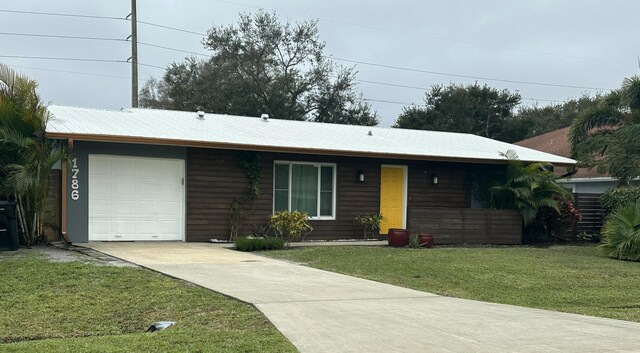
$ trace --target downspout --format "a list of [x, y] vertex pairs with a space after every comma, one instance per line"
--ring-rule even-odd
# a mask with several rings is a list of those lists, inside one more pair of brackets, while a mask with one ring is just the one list
[[[71, 243], [67, 235], [67, 173], [68, 161], [66, 158], [61, 161], [61, 227], [61, 233], [62, 239], [66, 244], [70, 245]], [[73, 139], [69, 138], [67, 141], [67, 146], [69, 152], [73, 149]]]

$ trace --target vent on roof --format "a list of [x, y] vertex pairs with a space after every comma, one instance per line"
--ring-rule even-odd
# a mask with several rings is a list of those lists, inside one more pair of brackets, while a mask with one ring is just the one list
[[205, 112], [203, 111], [197, 111], [197, 118], [203, 120], [205, 115]]
[[261, 118], [263, 121], [268, 121], [269, 117], [269, 115], [267, 114], [263, 114], [262, 113]]
[[370, 129], [367, 135], [369, 136], [372, 136], [373, 135], [371, 130]]

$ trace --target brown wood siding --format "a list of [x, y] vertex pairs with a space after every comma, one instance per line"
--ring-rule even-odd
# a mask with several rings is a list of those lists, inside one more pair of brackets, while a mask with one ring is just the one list
[[414, 233], [427, 233], [434, 234], [434, 244], [521, 244], [522, 219], [518, 212], [511, 210], [472, 209], [466, 208], [414, 208], [409, 212], [409, 229]]
[[602, 213], [602, 207], [599, 201], [599, 196], [602, 194], [586, 193], [579, 193], [574, 195], [576, 207], [580, 210], [582, 217], [576, 227], [576, 232], [580, 233], [584, 232], [588, 234], [598, 234], [603, 224]]
[[[419, 207], [468, 208], [471, 202], [470, 164], [397, 160], [369, 158], [260, 152], [263, 175], [260, 185], [261, 195], [256, 199], [254, 209], [247, 218], [244, 233], [249, 232], [254, 225], [264, 224], [272, 213], [273, 179], [273, 166], [275, 160], [335, 163], [337, 168], [336, 193], [336, 220], [311, 220], [314, 230], [306, 239], [321, 239], [328, 240], [361, 238], [362, 230], [354, 222], [354, 218], [360, 214], [379, 213], [380, 169], [382, 164], [401, 165], [408, 165], [408, 210]], [[187, 241], [207, 241], [212, 238], [228, 240], [229, 234], [228, 208], [235, 198], [241, 198], [246, 195], [249, 181], [244, 171], [238, 164], [235, 151], [197, 148], [189, 148], [187, 154], [186, 172], [187, 224]], [[365, 182], [358, 182], [357, 177], [359, 170], [365, 174]], [[432, 173], [438, 174], [439, 182], [436, 186], [432, 184]]]
[[60, 213], [61, 209], [61, 171], [58, 169], [53, 169], [49, 171], [48, 190], [48, 194], [46, 202], [44, 217], [44, 225], [43, 230], [44, 234], [49, 241], [56, 241], [60, 239], [61, 225], [61, 217]]

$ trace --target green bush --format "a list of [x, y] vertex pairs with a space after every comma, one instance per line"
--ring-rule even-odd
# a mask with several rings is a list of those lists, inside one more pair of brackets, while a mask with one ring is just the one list
[[640, 200], [640, 187], [615, 187], [608, 190], [600, 196], [599, 200], [602, 206], [603, 213], [604, 219], [608, 218], [610, 214], [620, 207], [628, 204], [635, 201]]
[[386, 223], [386, 219], [380, 214], [367, 214], [363, 215], [359, 215], [355, 217], [355, 222], [363, 227], [364, 235], [363, 239], [366, 240], [371, 236], [375, 236], [375, 235], [380, 229], [381, 223]]
[[640, 260], [640, 200], [637, 200], [617, 209], [612, 213], [606, 222], [602, 230], [602, 236], [603, 242], [601, 247], [608, 256], [619, 259], [636, 261]]
[[241, 237], [240, 237], [235, 242], [237, 250], [247, 252], [267, 250], [278, 250], [284, 248], [284, 240], [277, 238], [270, 237], [268, 238]]
[[297, 211], [290, 212], [288, 211], [280, 211], [271, 216], [269, 222], [270, 227], [278, 238], [285, 240], [286, 243], [303, 238], [305, 236], [313, 230], [313, 229], [309, 223], [309, 218], [308, 214]]
[[558, 239], [568, 240], [575, 227], [580, 220], [582, 216], [580, 212], [575, 206], [574, 202], [570, 200], [558, 198], [556, 202], [558, 209], [547, 206], [540, 207], [533, 221], [527, 225], [524, 230], [524, 237], [523, 241], [527, 243], [546, 242]]

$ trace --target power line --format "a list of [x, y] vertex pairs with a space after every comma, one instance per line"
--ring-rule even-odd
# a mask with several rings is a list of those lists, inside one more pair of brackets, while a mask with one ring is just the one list
[[[517, 48], [489, 43], [465, 40], [429, 35], [422, 33], [407, 31], [397, 30], [375, 26], [362, 24], [351, 22], [320, 17], [315, 17], [320, 21], [330, 22], [350, 26], [385, 32], [391, 32], [406, 35], [410, 35], [443, 41], [487, 47], [541, 55], [560, 57], [572, 59], [584, 60], [612, 64], [629, 67], [629, 65], [604, 59], [584, 57], [527, 49]], [[262, 9], [262, 7], [255, 5], [243, 4], [225, 0], [215, 0], [217, 2], [258, 9]], [[278, 11], [284, 13], [288, 13], [300, 18], [309, 18], [308, 15], [301, 14], [288, 11]], [[271, 9], [270, 10], [275, 11], [275, 9]]]
[[57, 69], [45, 68], [26, 66], [16, 65], [11, 65], [12, 68], [17, 68], [47, 71], [65, 73], [100, 77], [111, 78], [125, 79], [129, 80], [132, 78], [127, 76], [111, 75], [95, 73], [83, 72], [77, 71], [61, 70]]
[[167, 68], [165, 67], [155, 65], [142, 63], [138, 62], [138, 66], [139, 65], [147, 67], [162, 69], [163, 70]]
[[62, 35], [44, 34], [26, 33], [4, 32], [0, 32], [0, 35], [16, 36], [35, 37], [50, 38], [73, 39], [88, 40], [109, 41], [113, 41], [126, 42], [126, 39], [118, 38], [95, 37], [75, 36]]
[[125, 18], [108, 16], [90, 15], [74, 14], [64, 13], [44, 12], [28, 11], [16, 10], [0, 9], [0, 12], [9, 13], [36, 15], [56, 16], [63, 17], [72, 17], [83, 18], [98, 19], [121, 20], [125, 20]]
[[338, 61], [346, 62], [365, 65], [384, 68], [414, 72], [424, 73], [436, 75], [448, 76], [481, 80], [487, 81], [491, 81], [523, 84], [541, 86], [584, 89], [593, 90], [612, 90], [609, 88], [579, 86], [559, 84], [543, 83], [539, 82], [523, 81], [503, 79], [466, 75], [448, 73], [411, 68], [390, 65], [380, 64], [356, 60], [332, 57], [328, 58]]
[[58, 57], [34, 56], [12, 55], [0, 55], [0, 57], [9, 58], [27, 59], [48, 60], [72, 61], [100, 62], [121, 63], [127, 63], [126, 61], [120, 60], [99, 59], [89, 58], [80, 58]]
[[363, 100], [370, 102], [375, 102], [391, 104], [406, 105], [404, 106], [411, 105], [421, 105], [419, 104], [411, 103], [394, 101], [384, 100], [375, 99], [363, 98]]
[[[382, 82], [357, 79], [354, 79], [354, 81], [363, 83], [381, 85], [386, 86], [403, 88], [419, 90], [423, 91], [427, 91], [431, 89], [430, 87], [424, 87], [407, 85], [391, 83]], [[555, 100], [536, 98], [529, 98], [521, 97], [522, 100], [540, 101], [553, 102], [559, 102], [559, 100]]]
[[142, 42], [139, 41], [138, 44], [140, 45], [157, 48], [173, 51], [195, 55], [203, 57], [210, 57], [211, 55], [204, 54], [186, 50], [178, 49], [170, 47], [159, 45]]
[[160, 28], [172, 30], [185, 33], [197, 35], [202, 36], [206, 36], [206, 34], [198, 32], [187, 30], [169, 26], [159, 24], [150, 22], [143, 21], [137, 20], [138, 23], [147, 25]]

